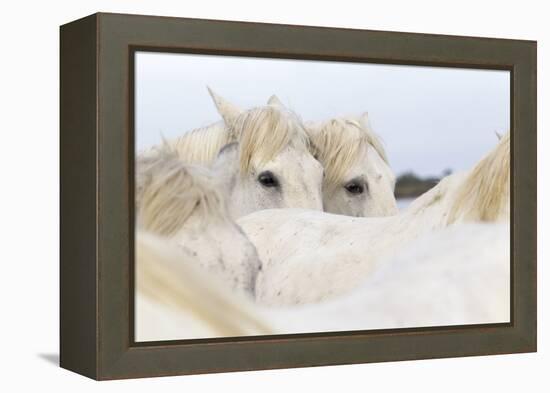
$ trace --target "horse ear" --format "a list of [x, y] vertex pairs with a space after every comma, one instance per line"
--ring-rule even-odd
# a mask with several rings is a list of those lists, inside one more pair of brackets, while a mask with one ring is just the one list
[[369, 130], [371, 129], [370, 121], [370, 117], [368, 113], [369, 112], [365, 112], [359, 116], [359, 121], [362, 126], [363, 127]]
[[268, 99], [267, 103], [268, 105], [272, 105], [277, 106], [284, 107], [283, 103], [280, 100], [276, 95], [273, 95]]
[[229, 125], [233, 123], [237, 117], [241, 114], [241, 110], [236, 106], [231, 103], [217, 94], [209, 87], [207, 87], [208, 91], [216, 106], [218, 112], [222, 117], [226, 125]]
[[500, 133], [496, 131], [494, 131], [498, 140], [500, 141], [502, 139], [503, 135]]

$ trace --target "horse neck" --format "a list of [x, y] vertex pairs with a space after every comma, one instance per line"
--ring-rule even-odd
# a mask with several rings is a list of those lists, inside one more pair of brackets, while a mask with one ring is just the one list
[[405, 211], [393, 216], [374, 218], [370, 217], [359, 220], [356, 228], [363, 229], [358, 234], [358, 239], [365, 239], [365, 233], [370, 232], [367, 236], [369, 241], [363, 242], [366, 253], [370, 253], [377, 260], [382, 256], [390, 255], [403, 245], [427, 233], [447, 226], [447, 218], [452, 199], [452, 194], [463, 178], [464, 174], [455, 174], [444, 179], [436, 186], [416, 199]]

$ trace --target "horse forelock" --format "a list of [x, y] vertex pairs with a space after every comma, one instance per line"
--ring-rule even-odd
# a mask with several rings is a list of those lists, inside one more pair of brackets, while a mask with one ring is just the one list
[[294, 112], [278, 105], [268, 105], [261, 107], [253, 108], [243, 112], [230, 124], [218, 123], [191, 131], [177, 138], [169, 143], [176, 153], [180, 160], [185, 162], [206, 165], [211, 164], [221, 151], [223, 147], [231, 143], [238, 142], [239, 146], [239, 165], [241, 173], [247, 173], [250, 169], [252, 162], [266, 163], [276, 157], [287, 145], [305, 151], [309, 151], [309, 139], [300, 119]]
[[364, 132], [368, 142], [374, 149], [379, 155], [385, 163], [389, 165], [389, 162], [386, 151], [383, 144], [381, 139], [378, 135], [368, 128], [364, 127], [362, 128]]
[[335, 118], [319, 125], [316, 130], [310, 132], [310, 136], [312, 140], [312, 146], [314, 153], [325, 168], [325, 182], [328, 187], [334, 187], [339, 186], [350, 169], [356, 165], [362, 154], [366, 153], [365, 149], [370, 145], [387, 165], [388, 162], [386, 152], [378, 136], [355, 120], [340, 118]]
[[218, 220], [227, 218], [224, 201], [221, 195], [214, 186], [213, 179], [207, 169], [182, 163], [173, 148], [166, 145], [145, 157], [139, 157], [136, 163], [137, 182], [136, 187], [136, 205], [138, 213], [139, 225], [144, 229], [160, 235], [168, 236], [172, 235], [182, 227], [192, 214], [198, 213], [204, 221]]
[[459, 187], [453, 200], [447, 222], [450, 224], [461, 219], [480, 221], [495, 221], [502, 218], [503, 213], [508, 211], [510, 199], [510, 134], [509, 132], [501, 138], [496, 147], [473, 168]]
[[270, 105], [251, 109], [242, 113], [230, 126], [231, 137], [239, 142], [239, 165], [241, 173], [248, 173], [253, 162], [261, 164], [273, 159], [287, 146], [307, 152], [309, 148], [309, 138], [298, 116], [293, 112], [280, 106]]

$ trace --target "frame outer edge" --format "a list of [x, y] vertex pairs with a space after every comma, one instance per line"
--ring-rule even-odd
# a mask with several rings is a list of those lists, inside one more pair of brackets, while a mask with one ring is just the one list
[[[520, 118], [518, 125], [524, 128], [518, 150], [523, 150], [519, 155], [525, 159], [518, 164], [526, 168], [527, 175], [519, 176], [514, 191], [519, 193], [522, 188], [526, 190], [516, 208], [524, 214], [520, 218], [520, 224], [516, 233], [519, 239], [521, 252], [525, 257], [519, 262], [526, 265], [522, 271], [524, 275], [525, 287], [520, 293], [522, 297], [516, 300], [521, 303], [520, 311], [522, 312], [520, 319], [523, 323], [521, 327], [521, 335], [526, 351], [537, 352], [537, 322], [538, 318], [537, 311], [537, 42], [529, 42], [525, 47], [525, 54], [519, 66], [524, 74], [524, 84], [521, 88], [521, 97], [518, 101], [521, 106], [518, 111]], [[515, 170], [519, 167], [515, 165]]]
[[98, 378], [97, 279], [98, 275], [97, 262], [97, 95], [97, 15], [92, 15], [60, 27], [60, 367], [94, 379]]
[[[97, 178], [94, 191], [97, 225], [95, 235], [95, 329], [95, 379], [112, 379], [343, 364], [526, 352], [533, 350], [533, 339], [536, 335], [536, 317], [530, 314], [536, 294], [529, 285], [536, 267], [536, 254], [528, 266], [518, 266], [524, 289], [528, 289], [517, 325], [458, 327], [409, 332], [397, 331], [380, 332], [372, 331], [359, 336], [340, 331], [338, 335], [265, 338], [169, 344], [165, 346], [134, 346], [129, 333], [131, 260], [129, 219], [133, 212], [129, 189], [132, 185], [129, 160], [133, 146], [129, 106], [129, 65], [129, 47], [160, 48], [166, 51], [209, 54], [367, 62], [510, 70], [521, 63], [523, 68], [520, 78], [521, 94], [513, 97], [529, 108], [536, 103], [536, 75], [531, 60], [521, 60], [527, 54], [531, 54], [532, 41], [459, 38], [447, 36], [392, 33], [290, 26], [109, 14], [98, 14], [96, 18], [96, 72], [92, 79], [96, 82], [95, 121], [96, 165], [94, 174]], [[514, 121], [522, 131], [536, 125], [531, 107]], [[530, 211], [521, 222], [529, 228], [536, 199], [532, 199], [532, 190], [522, 190], [521, 200], [528, 201]], [[531, 154], [537, 139], [528, 136], [529, 142], [519, 149], [523, 154]], [[524, 254], [532, 255], [532, 242], [523, 240]], [[533, 161], [528, 159], [521, 168], [531, 168]], [[85, 233], [80, 231], [81, 242], [88, 240]], [[333, 32], [335, 36], [328, 43], [325, 38]], [[361, 41], [370, 44], [357, 46]]]

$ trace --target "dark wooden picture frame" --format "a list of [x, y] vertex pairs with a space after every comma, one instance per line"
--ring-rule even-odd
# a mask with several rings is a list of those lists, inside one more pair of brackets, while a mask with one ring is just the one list
[[[61, 132], [60, 140], [61, 160], [60, 362], [62, 367], [98, 380], [186, 374], [390, 361], [527, 352], [536, 351], [536, 200], [537, 182], [536, 159], [536, 42], [530, 41], [248, 23], [99, 13], [62, 26], [60, 50]], [[375, 63], [509, 70], [511, 74], [512, 181], [511, 186], [511, 322], [500, 324], [268, 336], [135, 343], [133, 337], [133, 181], [134, 171], [133, 54], [140, 49], [152, 51]]]

